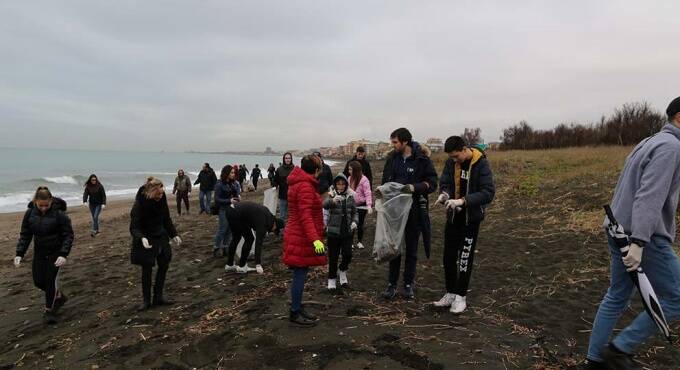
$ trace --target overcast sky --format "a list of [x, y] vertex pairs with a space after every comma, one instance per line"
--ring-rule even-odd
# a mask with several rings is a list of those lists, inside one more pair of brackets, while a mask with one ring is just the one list
[[386, 141], [393, 128], [408, 126], [418, 140], [461, 133], [464, 127], [480, 127], [486, 141], [497, 141], [504, 127], [525, 119], [536, 128], [547, 128], [561, 122], [591, 122], [626, 102], [647, 101], [660, 111], [680, 93], [679, 2], [620, 1], [510, 1], [291, 1], [0, 1], [0, 146], [138, 150], [251, 150], [299, 148], [341, 144], [356, 137]]

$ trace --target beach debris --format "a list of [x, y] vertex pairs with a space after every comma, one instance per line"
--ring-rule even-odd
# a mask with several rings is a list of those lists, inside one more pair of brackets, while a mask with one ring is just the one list
[[29, 309], [28, 307], [22, 307], [17, 310], [21, 311], [25, 311]]

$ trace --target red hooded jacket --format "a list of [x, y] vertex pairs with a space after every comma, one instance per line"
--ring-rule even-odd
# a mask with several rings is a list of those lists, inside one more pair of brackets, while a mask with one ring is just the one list
[[288, 219], [285, 230], [284, 240], [283, 263], [291, 267], [304, 267], [325, 265], [327, 260], [325, 255], [317, 255], [314, 250], [313, 241], [323, 239], [323, 223], [322, 200], [317, 191], [318, 187], [318, 180], [298, 167], [295, 167], [288, 177]]

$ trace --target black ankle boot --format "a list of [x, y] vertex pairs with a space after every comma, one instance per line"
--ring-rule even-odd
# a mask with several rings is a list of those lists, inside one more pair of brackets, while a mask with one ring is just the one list
[[291, 310], [289, 320], [291, 323], [301, 327], [311, 327], [316, 325], [316, 322], [302, 316], [300, 311], [296, 312], [292, 311]]
[[309, 320], [316, 321], [318, 318], [314, 315], [307, 312], [303, 306], [299, 312], [299, 313], [301, 316]]

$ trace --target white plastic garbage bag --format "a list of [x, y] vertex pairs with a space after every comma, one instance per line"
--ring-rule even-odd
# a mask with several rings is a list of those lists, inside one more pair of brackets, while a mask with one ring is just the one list
[[413, 200], [412, 195], [401, 192], [404, 185], [398, 183], [390, 182], [378, 187], [378, 191], [382, 194], [382, 199], [377, 199], [375, 206], [377, 213], [377, 220], [373, 250], [373, 256], [376, 262], [380, 263], [389, 261], [395, 258], [401, 254], [404, 248], [404, 232]]
[[264, 191], [264, 196], [263, 205], [268, 208], [272, 215], [276, 215], [278, 200], [278, 189], [276, 188], [272, 188]]

